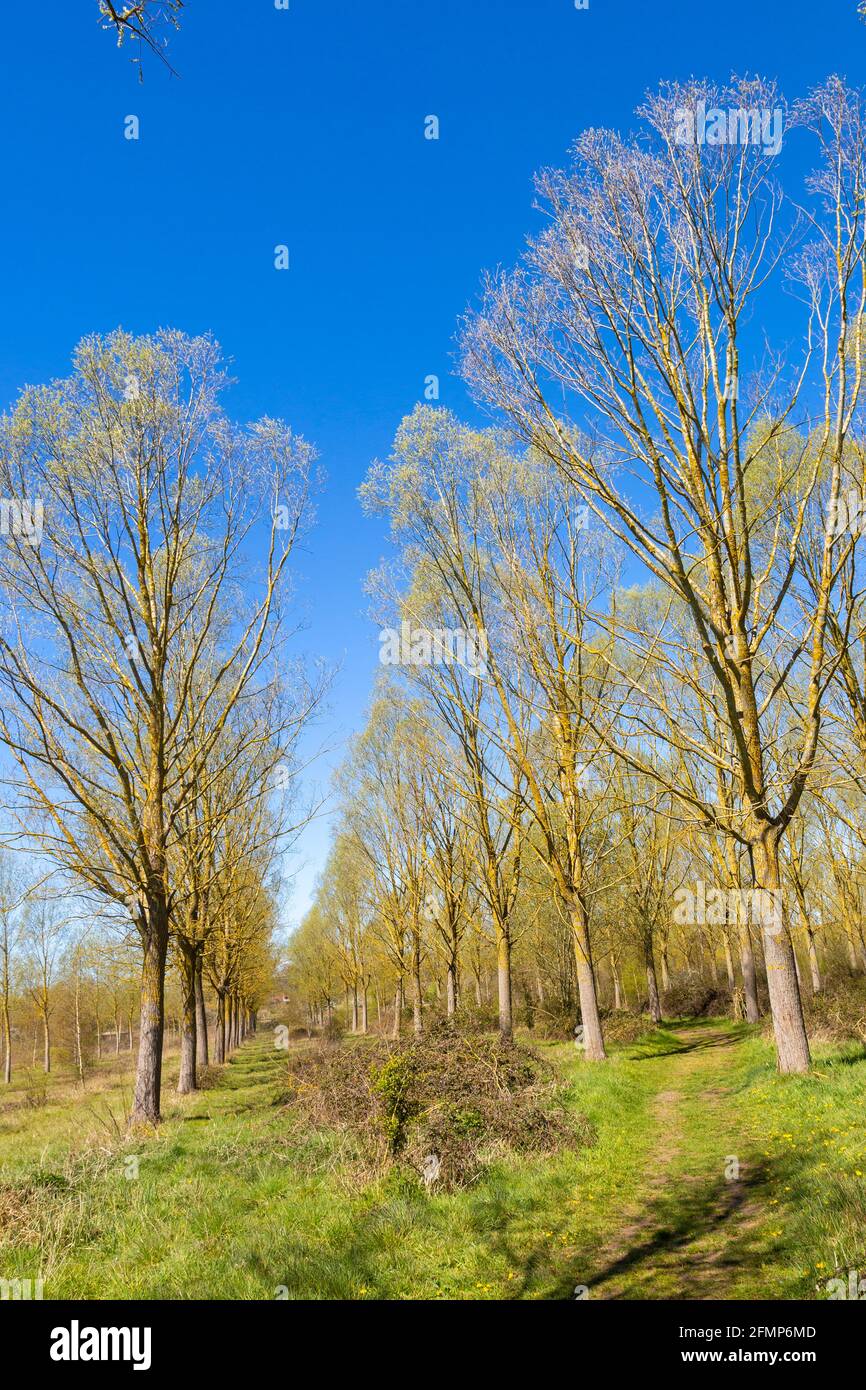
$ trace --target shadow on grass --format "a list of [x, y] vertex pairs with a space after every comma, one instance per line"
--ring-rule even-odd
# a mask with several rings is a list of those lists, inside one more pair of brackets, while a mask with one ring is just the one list
[[554, 1297], [572, 1299], [577, 1285], [587, 1285], [590, 1297], [609, 1299], [683, 1298], [688, 1299], [730, 1298], [732, 1286], [751, 1270], [757, 1276], [767, 1257], [760, 1233], [762, 1214], [756, 1203], [765, 1196], [775, 1177], [773, 1164], [764, 1163], [736, 1180], [677, 1177], [648, 1205], [644, 1213], [614, 1239], [612, 1250], [595, 1270], [575, 1270], [572, 1278], [562, 1280]]
[[627, 1054], [628, 1060], [639, 1061], [652, 1060], [674, 1055], [684, 1055], [729, 1047], [751, 1036], [754, 1031], [753, 1026], [745, 1023], [730, 1024], [723, 1020], [711, 1019], [666, 1022], [659, 1026], [652, 1037], [629, 1048]]
[[858, 1065], [866, 1060], [866, 1045], [852, 1045], [851, 1050], [834, 1052], [824, 1056], [813, 1058], [814, 1065], [819, 1068], [828, 1066], [833, 1067]]

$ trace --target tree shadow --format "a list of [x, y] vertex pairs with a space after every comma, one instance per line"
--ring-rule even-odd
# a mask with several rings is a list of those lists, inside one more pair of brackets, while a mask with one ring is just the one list
[[[620, 1299], [653, 1297], [646, 1289], [656, 1272], [660, 1283], [668, 1284], [673, 1273], [678, 1287], [677, 1297], [702, 1299], [730, 1297], [731, 1283], [747, 1269], [759, 1270], [766, 1259], [766, 1251], [760, 1248], [761, 1214], [754, 1205], [774, 1180], [774, 1165], [765, 1162], [729, 1181], [722, 1177], [694, 1179], [681, 1175], [671, 1178], [634, 1224], [630, 1244], [613, 1252], [594, 1272], [580, 1271], [571, 1281], [563, 1279], [554, 1297], [571, 1298], [578, 1283], [588, 1287], [590, 1297]], [[724, 1245], [715, 1247], [711, 1242], [702, 1250], [693, 1247], [725, 1228]], [[672, 1297], [669, 1292], [658, 1292], [658, 1298]], [[622, 1281], [630, 1277], [632, 1281], [623, 1288]], [[615, 1285], [607, 1293], [604, 1286]]]

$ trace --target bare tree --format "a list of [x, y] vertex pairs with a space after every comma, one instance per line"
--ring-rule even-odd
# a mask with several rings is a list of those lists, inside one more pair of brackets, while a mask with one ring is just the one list
[[[827, 643], [828, 610], [839, 567], [830, 515], [821, 537], [816, 601], [804, 610], [789, 603], [809, 503], [824, 478], [832, 511], [838, 502], [843, 455], [862, 397], [861, 351], [866, 302], [863, 101], [834, 78], [794, 111], [794, 121], [817, 137], [821, 164], [810, 186], [815, 201], [803, 218], [811, 241], [795, 256], [791, 230], [780, 236], [784, 199], [772, 176], [772, 151], [740, 125], [740, 113], [780, 125], [786, 113], [772, 83], [744, 79], [721, 91], [708, 82], [666, 86], [642, 108], [651, 141], [626, 141], [609, 132], [590, 132], [577, 142], [573, 170], [542, 175], [538, 183], [552, 220], [515, 274], [490, 280], [484, 306], [466, 327], [466, 369], [480, 396], [504, 413], [519, 436], [550, 457], [598, 516], [688, 610], [694, 634], [689, 659], [718, 692], [730, 736], [744, 824], [725, 828], [749, 846], [756, 887], [776, 894], [782, 887], [779, 844], [803, 794], [818, 748], [822, 698], [834, 664]], [[799, 287], [805, 305], [803, 361], [765, 372], [749, 353], [745, 319], [754, 316], [782, 264]], [[779, 1065], [784, 1072], [808, 1069], [809, 1053], [789, 932], [767, 925], [764, 944]], [[767, 718], [793, 670], [798, 672], [800, 735], [784, 781], [768, 785]], [[710, 109], [735, 117], [724, 139], [702, 140], [696, 133], [701, 111]], [[774, 660], [761, 659], [762, 648], [776, 643]], [[643, 509], [649, 495], [658, 509], [652, 516]]]
[[[6, 496], [38, 500], [40, 531], [10, 536], [2, 584], [6, 636], [0, 637], [0, 736], [17, 766], [14, 809], [20, 830], [97, 895], [129, 913], [141, 940], [143, 959], [139, 1056], [132, 1119], [159, 1119], [166, 953], [178, 885], [171, 874], [201, 776], [238, 706], [269, 681], [286, 636], [281, 598], [293, 546], [305, 523], [314, 477], [312, 450], [280, 422], [266, 419], [243, 430], [229, 423], [218, 401], [227, 380], [216, 343], [167, 331], [139, 340], [119, 332], [80, 343], [70, 379], [24, 392], [0, 431], [0, 474]], [[194, 694], [197, 718], [193, 727], [184, 715]]]

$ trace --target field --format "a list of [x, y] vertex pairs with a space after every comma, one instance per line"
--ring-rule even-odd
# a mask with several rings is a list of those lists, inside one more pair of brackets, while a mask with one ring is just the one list
[[[828, 1298], [828, 1281], [866, 1265], [866, 1139], [861, 1120], [866, 1099], [866, 1050], [856, 1045], [818, 1048], [815, 1072], [806, 1077], [779, 1077], [770, 1045], [746, 1026], [715, 1019], [667, 1024], [636, 1044], [616, 1049], [610, 1066], [587, 1063], [570, 1044], [537, 1045], [569, 1084], [569, 1105], [593, 1122], [597, 1142], [576, 1153], [500, 1162], [464, 1192], [429, 1195], [415, 1176], [396, 1168], [373, 1180], [361, 1169], [346, 1134], [312, 1130], [282, 1101], [286, 1060], [269, 1029], [259, 1032], [195, 1096], [169, 1098], [160, 1130], [123, 1137], [130, 1078], [107, 1063], [88, 1082], [83, 1095], [72, 1082], [52, 1077], [45, 1103], [32, 1107], [15, 1088], [0, 1111], [0, 1277], [43, 1280], [44, 1297], [103, 1299], [515, 1299]], [[177, 1065], [168, 1057], [169, 1082]]]

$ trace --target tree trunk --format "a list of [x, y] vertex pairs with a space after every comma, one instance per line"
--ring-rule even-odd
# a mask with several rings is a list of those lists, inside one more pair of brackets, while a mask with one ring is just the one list
[[648, 941], [644, 945], [646, 978], [647, 983], [650, 1015], [655, 1024], [660, 1024], [662, 1020], [662, 1014], [652, 946], [652, 942]]
[[758, 1002], [756, 965], [749, 923], [742, 921], [739, 932], [741, 965], [747, 1021], [752, 1024], [760, 1022], [760, 1010]]
[[726, 972], [729, 990], [733, 991], [736, 984], [736, 978], [729, 934], [726, 930], [723, 935]]
[[614, 962], [612, 968], [614, 995], [614, 1009], [618, 1011], [622, 1009], [623, 1004], [620, 977], [617, 966]]
[[453, 958], [448, 961], [446, 980], [446, 1010], [448, 1016], [452, 1016], [456, 1013], [457, 1003], [457, 966], [456, 962]]
[[718, 966], [715, 949], [709, 948], [709, 956], [711, 977], [714, 985], [718, 985], [719, 981]]
[[82, 1043], [82, 1038], [80, 1000], [81, 989], [80, 968], [80, 962], [76, 962], [75, 992], [74, 996], [75, 1004], [74, 1012], [76, 1049], [76, 1066], [80, 1084], [84, 1084], [84, 1067]]
[[662, 945], [661, 955], [662, 989], [666, 992], [670, 990], [670, 980], [667, 945]]
[[399, 978], [395, 989], [394, 1010], [394, 1016], [391, 1035], [393, 1040], [398, 1040], [400, 1036], [402, 1005], [402, 978]]
[[217, 1013], [215, 1033], [215, 1060], [218, 1065], [225, 1063], [226, 1046], [225, 992], [217, 989]]
[[580, 1006], [584, 1056], [589, 1060], [602, 1060], [606, 1057], [598, 1005], [596, 983], [592, 960], [588, 927], [584, 905], [577, 894], [572, 907], [571, 918], [572, 932]]
[[43, 1069], [46, 1074], [50, 1073], [51, 1069], [51, 1041], [49, 1020], [47, 1014], [43, 1016], [43, 1035], [44, 1039], [43, 1060]]
[[197, 1089], [196, 1062], [197, 1051], [196, 1042], [197, 1021], [196, 1016], [196, 964], [198, 952], [195, 944], [179, 935], [177, 942], [180, 960], [181, 992], [181, 1036], [180, 1067], [177, 1086], [177, 1094], [187, 1094]]
[[423, 1029], [423, 1003], [421, 973], [421, 949], [420, 932], [416, 929], [413, 934], [412, 972], [413, 990], [413, 1030], [416, 1036], [421, 1036]]
[[771, 1012], [777, 1049], [779, 1070], [783, 1073], [803, 1073], [810, 1069], [810, 1054], [797, 979], [795, 960], [782, 897], [778, 844], [765, 839], [754, 847], [754, 886], [774, 895], [774, 901], [778, 906], [778, 920], [769, 920], [770, 914], [765, 909], [762, 931]]
[[11, 1038], [11, 1022], [8, 1001], [4, 1000], [3, 1030], [4, 1044], [4, 1084], [11, 1084], [12, 1075]]
[[207, 1066], [209, 1062], [209, 1049], [206, 1013], [203, 984], [203, 964], [201, 950], [197, 954], [195, 968], [196, 1026], [196, 1064], [198, 1068]]
[[141, 981], [139, 1041], [135, 1087], [130, 1123], [158, 1123], [160, 1119], [162, 1060], [164, 1029], [164, 988], [169, 929], [167, 904], [164, 899], [149, 903], [144, 933], [144, 953]]
[[511, 946], [509, 934], [506, 928], [497, 925], [497, 970], [499, 1031], [503, 1039], [510, 1040], [513, 1034], [512, 1011]]
[[807, 925], [806, 930], [811, 981], [813, 993], [817, 994], [822, 992], [822, 981], [814, 934], [811, 927]]

